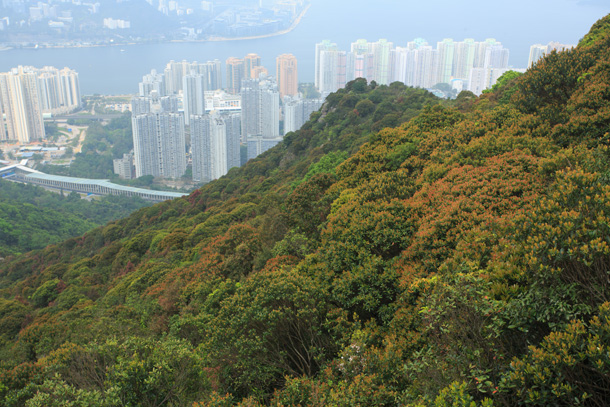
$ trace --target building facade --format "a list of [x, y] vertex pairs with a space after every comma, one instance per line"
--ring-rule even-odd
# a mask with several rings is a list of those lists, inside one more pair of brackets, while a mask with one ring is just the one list
[[295, 56], [291, 54], [282, 54], [276, 58], [276, 63], [277, 81], [281, 100], [286, 96], [295, 96], [298, 92], [298, 75], [297, 60]]
[[208, 182], [225, 175], [231, 168], [240, 166], [240, 113], [233, 113], [212, 112], [208, 115], [191, 116], [191, 146], [193, 177], [193, 181], [200, 182]]
[[241, 89], [242, 81], [245, 75], [245, 67], [244, 60], [239, 58], [231, 57], [226, 60], [226, 72], [227, 84], [226, 88], [228, 93], [235, 94], [239, 94]]
[[135, 169], [134, 162], [132, 154], [124, 154], [122, 158], [116, 159], [113, 160], [113, 165], [114, 173], [118, 175], [122, 179], [133, 179], [135, 176]]
[[335, 44], [328, 41], [316, 44], [316, 88], [324, 96], [341, 88], [348, 82], [356, 78], [364, 78], [369, 82], [373, 80], [382, 85], [397, 81], [413, 87], [430, 88], [439, 83], [454, 84], [458, 82], [466, 87], [473, 68], [482, 68], [496, 70], [508, 68], [509, 51], [493, 38], [480, 42], [468, 38], [460, 42], [448, 38], [438, 42], [436, 48], [432, 47], [423, 38], [417, 38], [403, 47], [394, 47], [393, 43], [383, 39], [376, 42], [369, 42], [361, 38], [352, 44], [349, 52], [339, 50]]
[[6, 126], [6, 132], [1, 132], [0, 136], [4, 133], [4, 140], [13, 140], [23, 144], [42, 139], [45, 137], [45, 133], [43, 119], [42, 115], [43, 111], [37, 84], [37, 73], [32, 69], [20, 66], [7, 73], [0, 73], [0, 99], [1, 109], [5, 117], [5, 123], [1, 123], [1, 116], [0, 119], [0, 127]]
[[261, 57], [254, 53], [249, 53], [244, 58], [244, 79], [257, 79], [258, 77], [256, 74], [257, 68], [261, 67]]
[[280, 136], [279, 131], [279, 110], [280, 98], [276, 83], [270, 77], [260, 79], [252, 79], [244, 81], [241, 94], [241, 106], [242, 110], [241, 121], [242, 140], [244, 141], [250, 136], [262, 136], [265, 138], [276, 138]]
[[293, 97], [288, 97], [284, 98], [283, 110], [284, 114], [284, 135], [290, 132], [299, 130], [305, 122], [309, 120], [310, 115], [314, 112], [319, 110], [323, 103], [323, 99], [303, 99], [298, 96]]
[[204, 75], [195, 72], [191, 72], [183, 77], [183, 107], [185, 118], [185, 123], [188, 127], [191, 114], [192, 115], [201, 115], [205, 113], [205, 98]]
[[529, 55], [528, 68], [530, 68], [538, 61], [547, 54], [553, 51], [563, 51], [569, 49], [574, 48], [574, 45], [563, 44], [556, 42], [551, 42], [546, 45], [539, 44], [531, 45]]
[[321, 41], [323, 42], [315, 44], [315, 75], [314, 84], [317, 89], [321, 89], [321, 73], [323, 68], [322, 65], [322, 52], [327, 51], [339, 51], [337, 44], [332, 42], [328, 40]]
[[247, 138], [247, 159], [249, 160], [257, 157], [257, 156], [274, 147], [278, 144], [284, 140], [280, 137], [276, 138], [265, 138], [261, 136], [251, 136]]
[[177, 102], [174, 96], [160, 97], [153, 93], [153, 96], [145, 98], [135, 98], [132, 108], [133, 113], [132, 120], [132, 127], [134, 147], [134, 159], [136, 170], [136, 176], [152, 175], [156, 177], [171, 178], [179, 178], [184, 175], [186, 168], [186, 143], [183, 114], [177, 110]]

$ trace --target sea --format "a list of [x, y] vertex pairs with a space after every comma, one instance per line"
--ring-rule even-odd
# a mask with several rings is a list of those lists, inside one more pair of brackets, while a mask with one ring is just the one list
[[216, 42], [184, 42], [68, 48], [9, 49], [0, 52], [0, 73], [20, 65], [67, 67], [78, 71], [82, 94], [120, 95], [136, 93], [142, 76], [154, 69], [161, 72], [169, 60], [207, 61], [217, 59], [223, 62], [229, 57], [242, 57], [249, 53], [258, 53], [271, 74], [275, 74], [275, 58], [282, 53], [293, 53], [298, 59], [299, 82], [314, 82], [314, 56], [315, 44], [327, 39], [337, 43], [340, 49], [349, 50], [351, 43], [362, 38], [373, 42], [383, 38], [393, 42], [395, 46], [402, 46], [416, 38], [425, 38], [432, 46], [446, 37], [457, 41], [469, 37], [479, 41], [494, 37], [510, 50], [510, 65], [516, 68], [527, 67], [530, 45], [555, 41], [566, 44], [575, 44], [586, 34], [593, 23], [610, 12], [610, 0], [514, 0], [507, 2], [496, 0], [426, 0], [311, 0], [312, 5], [298, 26], [289, 33], [267, 38]]

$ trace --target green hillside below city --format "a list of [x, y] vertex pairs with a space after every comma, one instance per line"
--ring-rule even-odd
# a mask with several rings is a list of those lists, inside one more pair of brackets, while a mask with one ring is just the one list
[[150, 205], [142, 199], [117, 196], [106, 196], [100, 199], [87, 200], [83, 199], [76, 192], [60, 194], [47, 191], [40, 187], [0, 180], [0, 257], [22, 253], [37, 249], [42, 249], [51, 243], [58, 243], [72, 237], [81, 235], [95, 227], [105, 224], [109, 221], [124, 217], [137, 209]]
[[0, 405], [7, 406], [512, 406], [606, 406], [610, 402], [610, 18], [600, 19], [574, 50], [550, 53], [524, 74], [507, 73], [492, 90], [479, 97], [464, 91], [451, 101], [396, 83], [384, 87], [358, 78], [327, 98], [325, 103], [298, 132], [288, 133], [281, 144], [181, 199], [156, 204], [71, 239], [0, 262]]

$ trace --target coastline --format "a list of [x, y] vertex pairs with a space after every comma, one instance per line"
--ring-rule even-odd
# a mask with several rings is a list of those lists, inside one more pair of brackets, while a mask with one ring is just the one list
[[[273, 33], [256, 36], [240, 37], [233, 38], [223, 37], [211, 37], [205, 40], [197, 41], [192, 42], [204, 42], [227, 41], [233, 41], [250, 40], [266, 38], [283, 35], [288, 33], [295, 29], [299, 24], [311, 6], [310, 2], [295, 19], [291, 25], [291, 26], [284, 30]], [[188, 42], [186, 41], [175, 41], [178, 42]]]
[[[239, 37], [211, 37], [199, 40], [180, 40], [158, 41], [155, 43], [195, 43], [216, 42], [237, 41], [252, 40], [284, 35], [294, 30], [300, 23], [311, 6], [310, 2], [301, 12], [287, 29], [272, 33], [255, 36]], [[152, 43], [144, 41], [142, 42], [110, 43], [106, 44], [87, 44], [59, 45], [45, 44], [40, 48], [49, 48], [54, 49], [63, 48], [84, 48], [107, 47], [125, 46]], [[0, 51], [8, 50], [17, 48], [9, 46], [5, 47], [0, 43]], [[22, 49], [38, 49], [38, 46], [34, 47], [22, 47]]]

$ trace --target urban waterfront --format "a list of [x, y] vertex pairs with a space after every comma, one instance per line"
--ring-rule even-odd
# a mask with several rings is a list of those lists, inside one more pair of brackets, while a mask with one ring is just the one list
[[[69, 67], [79, 72], [82, 94], [117, 94], [136, 93], [138, 81], [152, 69], [162, 70], [169, 60], [186, 60], [203, 62], [214, 59], [223, 61], [232, 56], [240, 57], [253, 52], [261, 56], [263, 64], [275, 75], [275, 58], [280, 54], [293, 53], [299, 62], [299, 81], [314, 82], [314, 48], [316, 43], [326, 39], [336, 42], [342, 49], [349, 49], [349, 44], [361, 37], [375, 42], [378, 38], [386, 38], [398, 45], [403, 45], [417, 37], [422, 37], [432, 44], [445, 38], [460, 40], [471, 37], [480, 42], [486, 38], [495, 38], [510, 50], [510, 64], [516, 68], [526, 68], [529, 48], [532, 44], [556, 41], [568, 44], [576, 44], [584, 32], [603, 14], [610, 12], [610, 6], [604, 1], [591, 0], [578, 2], [573, 0], [527, 2], [523, 0], [512, 2], [499, 16], [497, 9], [489, 10], [488, 3], [480, 0], [470, 2], [468, 7], [473, 9], [468, 18], [457, 19], [458, 10], [463, 11], [464, 6], [458, 4], [442, 10], [436, 9], [433, 4], [415, 4], [396, 0], [358, 1], [350, 8], [332, 1], [312, 0], [312, 6], [295, 30], [283, 35], [249, 40], [122, 45], [118, 46], [81, 48], [17, 49], [0, 51], [0, 73], [18, 65]], [[393, 10], [393, 12], [381, 14], [380, 10]], [[540, 16], [553, 16], [547, 19]]]

